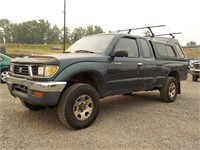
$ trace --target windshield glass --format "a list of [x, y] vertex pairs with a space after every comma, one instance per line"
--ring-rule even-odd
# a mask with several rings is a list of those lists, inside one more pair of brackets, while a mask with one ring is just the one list
[[98, 35], [94, 35], [85, 37], [79, 40], [69, 47], [65, 52], [82, 53], [104, 53], [106, 49], [112, 40], [114, 36], [115, 35], [109, 34], [100, 34]]

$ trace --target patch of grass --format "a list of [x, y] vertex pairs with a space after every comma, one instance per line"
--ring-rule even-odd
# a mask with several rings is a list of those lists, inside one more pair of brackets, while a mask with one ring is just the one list
[[51, 50], [52, 47], [60, 47], [62, 49], [63, 46], [61, 45], [45, 44], [1, 44], [1, 46], [4, 46], [8, 49], [23, 49], [38, 50], [36, 49], [45, 50]]
[[[6, 53], [9, 54], [39, 54], [56, 53], [62, 53], [63, 51], [63, 45], [59, 45], [47, 44], [48, 45], [40, 44], [1, 44], [1, 46], [5, 46], [6, 48]], [[187, 57], [196, 57], [200, 58], [200, 48], [184, 48], [184, 53], [186, 56]], [[50, 50], [54, 47], [59, 47], [62, 49], [60, 50]], [[70, 45], [66, 45], [66, 50], [69, 46]]]
[[[2, 44], [0, 45], [6, 47], [6, 53], [9, 54], [37, 54], [54, 53], [62, 53], [63, 51], [63, 45], [59, 45], [47, 44]], [[53, 50], [51, 49], [55, 47], [58, 48], [62, 49], [60, 50]], [[66, 50], [69, 46], [70, 45], [66, 45]]]
[[200, 58], [200, 48], [194, 48], [196, 49], [190, 48], [184, 48], [184, 53], [186, 57], [189, 57]]

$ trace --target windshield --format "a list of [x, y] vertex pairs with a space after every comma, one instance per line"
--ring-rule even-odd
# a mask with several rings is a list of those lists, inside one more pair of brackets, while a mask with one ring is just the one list
[[69, 47], [65, 52], [82, 53], [104, 53], [106, 49], [112, 40], [114, 36], [115, 35], [109, 34], [110, 35], [106, 34], [100, 34], [98, 35], [94, 35], [83, 38], [79, 40]]

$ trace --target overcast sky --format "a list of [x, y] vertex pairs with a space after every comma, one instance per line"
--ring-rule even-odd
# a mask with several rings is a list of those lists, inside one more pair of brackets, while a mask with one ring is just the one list
[[[155, 25], [166, 25], [166, 27], [161, 30], [155, 30], [157, 34], [161, 33], [172, 32], [182, 32], [182, 34], [176, 36], [183, 46], [190, 41], [194, 41], [198, 44], [200, 44], [200, 0], [115, 0], [66, 0], [66, 26], [72, 30], [76, 27], [86, 27], [89, 25], [100, 25], [105, 32], [110, 30], [114, 31], [118, 29], [122, 29]], [[7, 19], [14, 23], [19, 23], [31, 20], [35, 20], [42, 19], [49, 21], [52, 25], [63, 26], [64, 6], [64, 0], [1, 0], [0, 19]]]

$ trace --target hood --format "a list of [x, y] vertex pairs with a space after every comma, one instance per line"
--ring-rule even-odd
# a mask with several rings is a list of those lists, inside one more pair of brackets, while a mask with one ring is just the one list
[[99, 54], [83, 53], [62, 53], [60, 54], [56, 54], [38, 55], [34, 55], [22, 57], [17, 57], [11, 60], [12, 63], [29, 64], [44, 64], [55, 65], [59, 65], [64, 63], [65, 64], [70, 64], [78, 62], [83, 62], [90, 61], [88, 62], [95, 61], [93, 62], [105, 61], [105, 56]]

